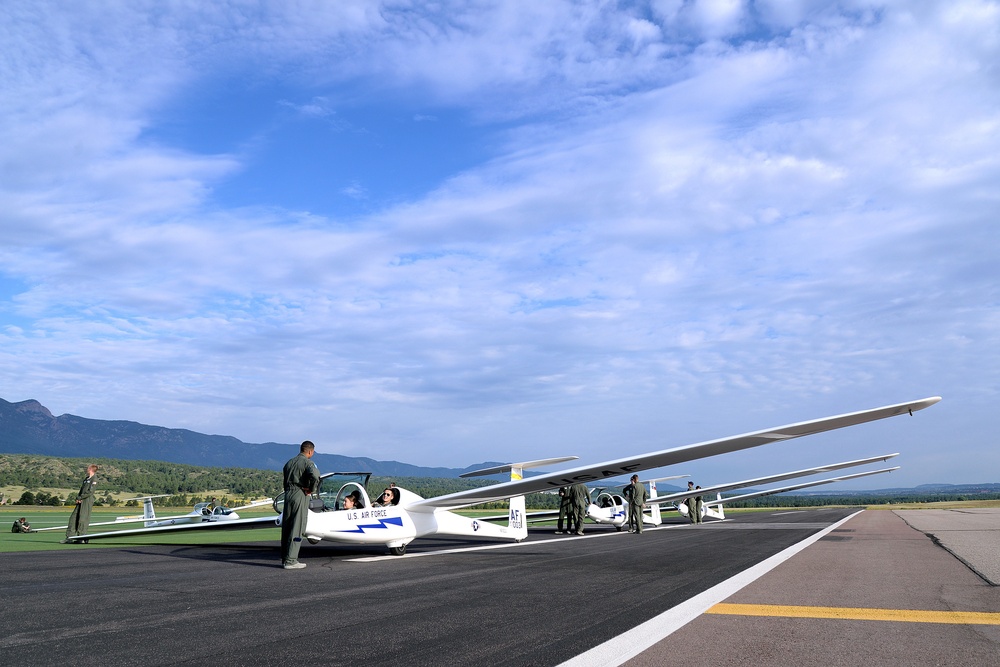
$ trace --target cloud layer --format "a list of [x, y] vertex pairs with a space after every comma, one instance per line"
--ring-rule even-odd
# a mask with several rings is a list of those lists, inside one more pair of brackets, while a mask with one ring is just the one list
[[0, 146], [0, 396], [12, 401], [36, 398], [54, 411], [234, 435], [249, 442], [315, 440], [323, 451], [448, 466], [569, 454], [597, 460], [937, 394], [947, 400], [918, 416], [691, 465], [687, 470], [712, 483], [900, 450], [903, 471], [854, 483], [857, 487], [995, 481], [997, 416], [1000, 171], [1000, 6], [995, 2], [661, 2], [643, 3], [332, 3], [9, 3], [0, 9]]

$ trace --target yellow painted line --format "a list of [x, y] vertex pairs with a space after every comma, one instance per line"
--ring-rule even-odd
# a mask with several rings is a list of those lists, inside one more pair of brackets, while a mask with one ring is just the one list
[[947, 611], [908, 610], [892, 609], [827, 607], [768, 605], [719, 603], [708, 609], [705, 613], [712, 614], [731, 615], [858, 620], [977, 625], [1000, 625], [1000, 613]]

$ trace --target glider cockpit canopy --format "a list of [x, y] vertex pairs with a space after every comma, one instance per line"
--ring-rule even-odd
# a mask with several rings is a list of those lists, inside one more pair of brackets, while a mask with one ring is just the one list
[[[353, 495], [356, 500], [356, 507], [370, 508], [371, 504], [366, 487], [372, 472], [333, 472], [322, 475], [318, 494], [310, 499], [309, 506], [310, 511], [320, 512], [344, 510], [344, 498], [349, 495]], [[281, 513], [283, 508], [284, 494], [283, 492], [276, 497], [273, 505], [276, 512]]]

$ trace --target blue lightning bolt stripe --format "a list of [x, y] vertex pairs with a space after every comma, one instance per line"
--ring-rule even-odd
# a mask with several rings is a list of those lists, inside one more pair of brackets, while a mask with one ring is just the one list
[[394, 517], [386, 519], [379, 519], [377, 524], [358, 524], [353, 530], [342, 530], [336, 532], [365, 533], [365, 529], [386, 529], [390, 525], [402, 527], [403, 522], [401, 517]]

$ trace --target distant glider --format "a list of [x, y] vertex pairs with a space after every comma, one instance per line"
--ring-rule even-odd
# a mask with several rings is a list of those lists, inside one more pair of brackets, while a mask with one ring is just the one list
[[[642, 481], [649, 488], [649, 496], [643, 516], [644, 525], [659, 526], [662, 522], [661, 512], [665, 504], [685, 517], [689, 517], [689, 510], [684, 501], [692, 497], [715, 495], [716, 499], [703, 501], [702, 517], [725, 519], [723, 505], [731, 502], [780, 493], [897, 470], [899, 466], [798, 484], [779, 488], [757, 491], [723, 499], [721, 492], [740, 489], [859, 466], [890, 459], [899, 455], [895, 453], [827, 465], [735, 482], [714, 485], [704, 488], [687, 490], [657, 497], [656, 482], [672, 478], [660, 478]], [[597, 494], [588, 510], [588, 518], [597, 523], [614, 525], [620, 532], [627, 521], [628, 503], [619, 487], [596, 489]]]

